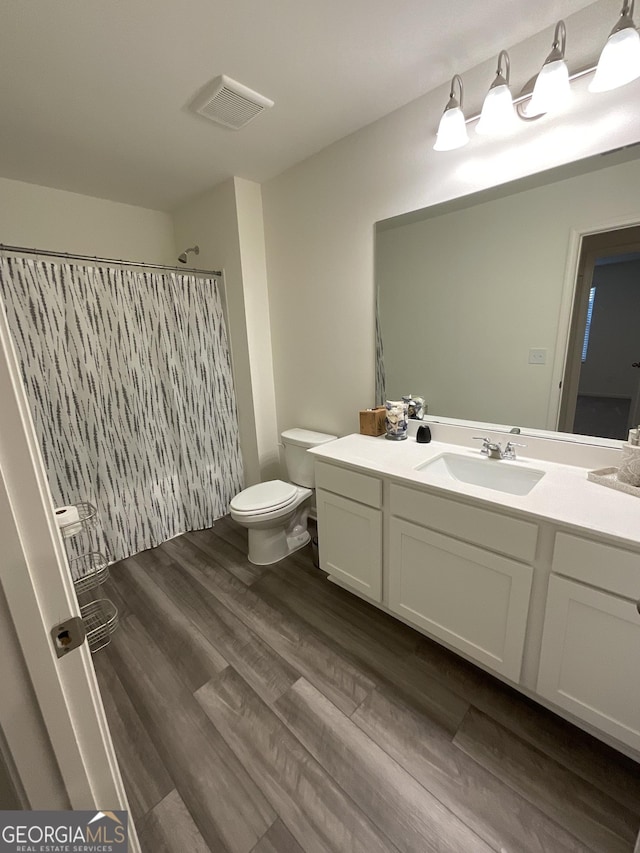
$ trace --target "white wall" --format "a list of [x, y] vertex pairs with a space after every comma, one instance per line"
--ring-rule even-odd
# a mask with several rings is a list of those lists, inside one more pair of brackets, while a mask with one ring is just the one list
[[260, 186], [247, 181], [231, 179], [173, 211], [176, 242], [179, 247], [198, 244], [201, 251], [196, 263], [200, 268], [224, 269], [228, 320], [239, 420], [240, 439], [247, 485], [271, 477], [278, 458], [276, 439], [272, 368], [262, 224]]
[[61, 252], [68, 252], [151, 263], [176, 264], [176, 257], [172, 220], [168, 213], [133, 206], [12, 180], [0, 178], [0, 243]]
[[238, 230], [246, 322], [257, 447], [261, 481], [278, 476], [279, 471], [278, 438], [276, 424], [275, 395], [266, 265], [266, 257], [261, 188], [256, 182], [236, 178], [235, 182]]
[[[521, 125], [511, 140], [499, 142], [476, 136], [466, 148], [444, 154], [431, 151], [436, 128], [449, 92], [445, 86], [329, 147], [264, 185], [263, 196], [277, 411], [280, 430], [295, 425], [344, 434], [358, 429], [358, 410], [374, 403], [374, 221], [501, 183], [640, 139], [640, 115], [637, 110], [640, 82], [635, 82], [619, 91], [596, 96], [586, 94], [586, 81], [575, 86], [574, 106], [563, 115]], [[620, 13], [618, 0], [600, 0], [567, 20], [569, 39], [568, 57], [573, 69], [596, 57], [603, 40]], [[548, 52], [552, 33], [548, 31], [510, 50], [516, 88], [535, 73]], [[464, 75], [469, 113], [480, 106], [483, 92], [495, 76], [494, 59]]]
[[[452, 212], [379, 231], [376, 240], [376, 268], [383, 340], [387, 398], [398, 399], [409, 392], [427, 397], [430, 414], [489, 422], [509, 423], [556, 430], [555, 413], [559, 399], [554, 358], [563, 363], [569, 325], [559, 337], [558, 326], [567, 270], [571, 229], [588, 224], [597, 198], [599, 221], [616, 222], [627, 215], [640, 217], [640, 161], [633, 160]], [[529, 348], [546, 349], [545, 365], [528, 363]], [[608, 327], [601, 330], [605, 347], [618, 336]], [[548, 408], [554, 385], [556, 405]], [[596, 158], [604, 164], [610, 158]]]

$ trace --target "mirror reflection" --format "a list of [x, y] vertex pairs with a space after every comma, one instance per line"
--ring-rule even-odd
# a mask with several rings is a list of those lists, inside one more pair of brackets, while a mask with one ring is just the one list
[[379, 356], [377, 385], [379, 399], [399, 399], [408, 393], [425, 397], [429, 417], [444, 417], [621, 439], [640, 414], [640, 354], [640, 343], [635, 334], [640, 325], [640, 229], [619, 230], [640, 223], [640, 150], [636, 147], [593, 158], [508, 185], [376, 223], [376, 281], [378, 294]]

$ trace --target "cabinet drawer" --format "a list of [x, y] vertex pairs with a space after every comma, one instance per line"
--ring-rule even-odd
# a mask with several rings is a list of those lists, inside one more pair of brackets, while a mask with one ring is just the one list
[[380, 508], [382, 504], [382, 481], [374, 477], [321, 462], [315, 462], [315, 471], [316, 488], [324, 489], [375, 508]]
[[390, 609], [426, 631], [515, 682], [519, 681], [533, 572], [531, 567], [466, 544], [399, 519], [391, 520], [390, 544], [393, 563], [390, 573], [389, 601]]
[[553, 572], [565, 575], [624, 597], [636, 600], [640, 599], [640, 554], [613, 546], [588, 540], [560, 532], [556, 535], [552, 567]]
[[638, 676], [638, 662], [640, 658], [640, 617], [634, 603], [561, 577], [551, 576], [549, 586], [537, 691], [549, 700], [635, 749], [640, 751], [640, 680]]
[[391, 485], [391, 514], [424, 526], [530, 563], [535, 557], [538, 527], [535, 523], [513, 518], [401, 486]]

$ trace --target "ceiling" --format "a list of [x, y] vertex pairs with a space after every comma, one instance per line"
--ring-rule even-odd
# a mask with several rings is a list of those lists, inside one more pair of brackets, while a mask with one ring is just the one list
[[[235, 174], [262, 183], [321, 149], [447, 81], [455, 71], [466, 70], [589, 4], [592, 0], [436, 0], [103, 0], [3, 0], [0, 36], [0, 176], [153, 208], [167, 210]], [[187, 107], [199, 89], [222, 72], [275, 101], [275, 105], [241, 131], [228, 130], [191, 113]]]

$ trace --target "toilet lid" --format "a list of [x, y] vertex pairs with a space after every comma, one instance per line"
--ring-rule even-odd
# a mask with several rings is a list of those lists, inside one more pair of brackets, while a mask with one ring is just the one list
[[233, 498], [230, 505], [233, 510], [240, 512], [258, 512], [281, 507], [293, 501], [298, 493], [295, 485], [278, 480], [273, 480], [248, 487]]

